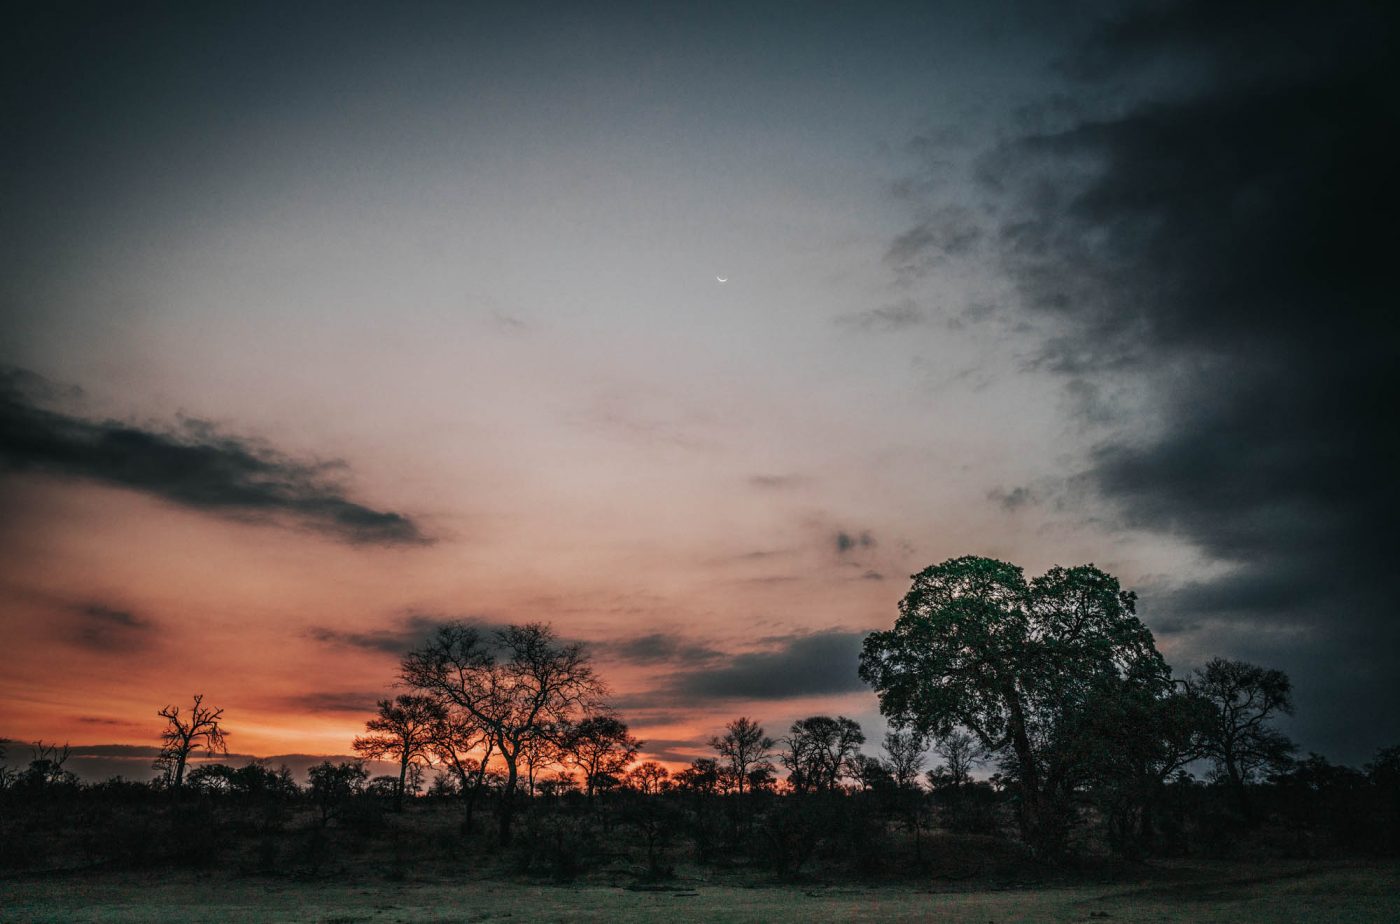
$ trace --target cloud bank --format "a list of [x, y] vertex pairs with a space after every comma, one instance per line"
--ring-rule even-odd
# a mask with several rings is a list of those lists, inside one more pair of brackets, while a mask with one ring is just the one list
[[66, 476], [139, 491], [188, 508], [236, 518], [284, 521], [349, 544], [412, 546], [429, 541], [415, 522], [401, 513], [377, 510], [350, 499], [344, 487], [331, 476], [341, 463], [309, 463], [291, 459], [253, 440], [226, 434], [209, 422], [186, 418], [168, 430], [157, 430], [112, 420], [96, 421], [45, 409], [31, 398], [36, 377], [16, 370], [0, 372], [0, 471]]

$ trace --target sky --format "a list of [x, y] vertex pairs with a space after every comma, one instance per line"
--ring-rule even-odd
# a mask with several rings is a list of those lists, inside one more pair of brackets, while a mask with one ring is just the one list
[[161, 726], [156, 710], [199, 693], [224, 709], [231, 751], [254, 756], [344, 754], [378, 699], [394, 692], [398, 658], [444, 620], [550, 623], [562, 639], [586, 642], [647, 756], [682, 764], [731, 718], [749, 714], [774, 733], [815, 712], [853, 716], [878, 740], [878, 703], [855, 675], [861, 637], [892, 625], [911, 573], [955, 555], [990, 555], [1028, 570], [1093, 562], [1121, 579], [1178, 676], [1219, 655], [1286, 670], [1298, 710], [1283, 726], [1302, 746], [1354, 764], [1400, 739], [1397, 603], [1400, 340], [1386, 267], [1395, 213], [1393, 13], [1376, 3], [507, 4], [193, 4], [17, 3], [0, 44], [0, 506], [0, 736], [74, 742], [92, 761], [142, 774]]

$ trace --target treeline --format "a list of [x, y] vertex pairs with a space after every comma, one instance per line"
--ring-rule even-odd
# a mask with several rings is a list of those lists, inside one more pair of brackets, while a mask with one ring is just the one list
[[[1302, 759], [1273, 721], [1293, 711], [1289, 679], [1280, 671], [1217, 658], [1182, 679], [1173, 676], [1118, 581], [1092, 566], [1057, 568], [1028, 582], [1018, 567], [989, 559], [962, 557], [918, 573], [893, 628], [866, 638], [859, 672], [874, 688], [890, 727], [875, 751], [858, 722], [843, 716], [811, 715], [774, 737], [749, 717], [736, 718], [708, 742], [712, 752], [676, 772], [640, 756], [643, 745], [607, 702], [607, 690], [581, 645], [562, 643], [546, 625], [527, 624], [488, 633], [466, 622], [446, 625], [401, 661], [398, 693], [381, 701], [352, 746], [361, 760], [315, 765], [301, 786], [286, 768], [203, 763], [190, 769], [191, 755], [227, 753], [222, 713], [196, 696], [189, 710], [166, 706], [157, 781], [83, 784], [64, 768], [66, 749], [37, 743], [28, 769], [0, 774], [0, 863], [12, 868], [213, 863], [223, 856], [249, 872], [321, 875], [357, 870], [395, 876], [464, 865], [566, 878], [594, 868], [661, 880], [685, 863], [793, 875], [893, 876], [991, 873], [1002, 865], [1113, 856], [1394, 854], [1400, 851], [1400, 746], [1381, 750], [1362, 770], [1334, 765], [1315, 753]], [[397, 772], [372, 778], [366, 762], [387, 761]]]

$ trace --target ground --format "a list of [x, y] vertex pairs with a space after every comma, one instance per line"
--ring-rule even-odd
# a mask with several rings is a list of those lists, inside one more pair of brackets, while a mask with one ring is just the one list
[[1391, 922], [1400, 920], [1400, 864], [1277, 863], [1212, 867], [1198, 865], [1155, 865], [1112, 883], [1060, 884], [977, 890], [948, 884], [858, 886], [770, 885], [750, 887], [683, 880], [656, 891], [637, 891], [599, 884], [547, 885], [505, 881], [317, 883], [187, 873], [72, 875], [0, 880], [0, 922], [306, 922], [310, 924], [511, 921], [528, 922], [703, 922], [928, 921], [974, 924], [1044, 921], [1193, 922]]

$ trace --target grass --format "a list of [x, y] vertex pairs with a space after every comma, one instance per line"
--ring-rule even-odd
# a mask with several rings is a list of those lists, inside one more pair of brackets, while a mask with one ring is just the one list
[[489, 921], [533, 922], [799, 922], [816, 921], [947, 922], [951, 924], [1094, 921], [1135, 922], [1191, 921], [1196, 922], [1389, 922], [1400, 920], [1400, 864], [1274, 862], [1251, 864], [1157, 864], [1111, 882], [992, 889], [956, 888], [938, 882], [893, 886], [752, 886], [682, 878], [669, 890], [634, 890], [601, 884], [552, 886], [502, 880], [371, 882], [356, 885], [238, 877], [220, 873], [62, 875], [0, 880], [0, 922], [306, 922], [310, 924], [440, 924]]

